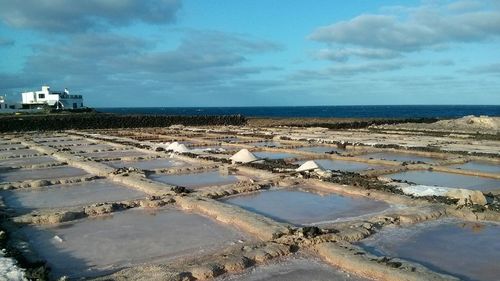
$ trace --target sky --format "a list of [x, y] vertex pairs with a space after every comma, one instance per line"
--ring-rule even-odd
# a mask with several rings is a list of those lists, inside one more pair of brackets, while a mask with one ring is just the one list
[[415, 1], [317, 0], [313, 1], [283, 0], [56, 0], [0, 0], [0, 93], [12, 96], [47, 85], [54, 89], [68, 88], [72, 93], [84, 95], [86, 105], [91, 107], [234, 106], [376, 105], [423, 104], [471, 104], [500, 105], [500, 0], [423, 0]]

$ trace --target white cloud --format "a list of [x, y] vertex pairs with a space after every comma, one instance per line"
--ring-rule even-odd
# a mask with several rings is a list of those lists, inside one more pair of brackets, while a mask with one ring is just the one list
[[371, 59], [380, 59], [395, 58], [401, 55], [399, 53], [392, 50], [384, 49], [357, 48], [340, 48], [336, 49], [326, 48], [318, 51], [314, 54], [315, 57], [321, 59], [343, 62], [354, 56], [359, 57]]
[[362, 48], [383, 49], [401, 53], [418, 51], [439, 46], [445, 44], [461, 42], [476, 42], [500, 37], [500, 10], [483, 6], [483, 9], [461, 10], [451, 12], [443, 5], [425, 5], [407, 10], [406, 14], [401, 15], [385, 14], [363, 14], [348, 20], [317, 28], [309, 37], [309, 39], [333, 45], [348, 46], [356, 46]]
[[175, 20], [175, 16], [181, 5], [181, 0], [76, 0], [24, 0], [20, 1], [4, 0], [0, 0], [0, 20], [10, 26], [18, 28], [27, 28], [51, 32], [77, 32], [107, 25], [111, 25], [116, 26], [129, 24], [133, 22], [143, 22], [153, 24], [161, 24], [171, 22]]

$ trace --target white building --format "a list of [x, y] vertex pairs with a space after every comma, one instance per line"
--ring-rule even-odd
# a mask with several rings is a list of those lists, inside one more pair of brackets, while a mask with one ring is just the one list
[[22, 104], [23, 108], [27, 109], [36, 108], [42, 107], [47, 105], [54, 108], [59, 109], [78, 109], [84, 107], [83, 102], [83, 97], [80, 95], [70, 95], [67, 89], [61, 92], [51, 91], [49, 86], [42, 86], [41, 91], [25, 92], [22, 93]]

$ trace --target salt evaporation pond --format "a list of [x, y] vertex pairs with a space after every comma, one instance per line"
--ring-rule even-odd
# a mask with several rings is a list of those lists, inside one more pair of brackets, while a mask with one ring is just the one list
[[95, 144], [93, 145], [88, 145], [74, 146], [70, 146], [68, 147], [71, 151], [76, 152], [82, 152], [80, 151], [87, 153], [87, 152], [100, 151], [111, 150], [116, 149], [115, 147], [110, 145], [104, 144]]
[[150, 179], [161, 182], [169, 184], [178, 186], [182, 186], [192, 188], [199, 188], [208, 186], [229, 184], [239, 182], [239, 181], [248, 179], [248, 177], [239, 175], [229, 174], [217, 170], [215, 171], [211, 171], [199, 173], [179, 174], [155, 174], [150, 176]]
[[57, 141], [41, 143], [42, 145], [49, 146], [59, 147], [70, 146], [90, 146], [95, 144], [96, 143], [92, 142], [86, 140], [80, 139], [82, 140], [75, 140]]
[[361, 197], [353, 197], [334, 194], [321, 195], [319, 194], [297, 190], [269, 190], [243, 195], [228, 198], [222, 201], [239, 206], [245, 209], [271, 218], [281, 222], [285, 222], [300, 225], [327, 223], [342, 218], [348, 218], [380, 212], [385, 210], [390, 207], [387, 203]]
[[110, 216], [85, 219], [71, 223], [67, 223], [54, 227], [30, 226], [25, 227], [20, 230], [37, 254], [46, 261], [51, 268], [52, 279], [66, 275], [71, 278], [87, 277], [110, 273], [121, 268], [149, 262], [162, 262], [190, 255], [195, 256], [214, 252], [237, 241], [249, 239], [246, 235], [199, 215], [183, 212], [173, 208], [169, 208], [151, 213], [142, 209], [135, 209], [114, 213]]
[[385, 228], [378, 233], [360, 243], [362, 247], [372, 253], [397, 257], [420, 263], [436, 271], [456, 276], [464, 280], [496, 281], [500, 275], [500, 224], [483, 222], [465, 222], [454, 220], [440, 220], [402, 228], [397, 227]]
[[370, 158], [377, 159], [393, 161], [406, 162], [419, 162], [432, 163], [436, 161], [437, 159], [435, 158], [427, 157], [416, 155], [401, 153], [383, 152], [379, 152], [381, 153], [373, 153], [362, 155], [359, 157], [370, 159]]
[[308, 147], [303, 147], [297, 148], [297, 150], [309, 152], [324, 154], [325, 153], [334, 151], [335, 152], [340, 152], [345, 151], [345, 150], [331, 146], [310, 146]]
[[272, 141], [262, 141], [264, 142], [259, 142], [249, 143], [248, 145], [254, 146], [257, 147], [280, 147], [282, 146], [281, 143]]
[[295, 158], [299, 157], [300, 156], [295, 154], [283, 152], [272, 152], [262, 151], [260, 152], [252, 152], [256, 157], [266, 159], [271, 159], [275, 160], [276, 159]]
[[9, 150], [13, 150], [28, 149], [25, 145], [19, 143], [15, 143], [11, 144], [9, 143], [7, 144], [0, 144], [0, 150], [5, 151]]
[[449, 168], [453, 168], [465, 170], [471, 170], [489, 173], [493, 173], [500, 174], [500, 164], [494, 165], [496, 164], [484, 162], [479, 162], [471, 161], [473, 162], [468, 162], [464, 164], [453, 165]]
[[55, 158], [48, 156], [36, 156], [38, 157], [17, 158], [4, 159], [0, 160], [0, 167], [11, 167], [28, 165], [32, 165], [48, 163], [58, 162]]
[[232, 143], [240, 141], [240, 138], [236, 137], [224, 137], [226, 138], [217, 139], [217, 141], [221, 141], [225, 142]]
[[232, 151], [238, 151], [242, 148], [241, 147], [235, 146], [229, 146], [211, 145], [208, 145], [204, 146], [196, 146], [190, 147], [188, 148], [192, 151], [190, 152], [208, 152], [213, 151], [217, 152]]
[[500, 180], [482, 177], [472, 176], [430, 171], [424, 170], [426, 171], [409, 171], [387, 175], [387, 177], [394, 179], [407, 181], [422, 185], [450, 187], [460, 188], [485, 191], [497, 189], [500, 189]]
[[18, 150], [14, 150], [0, 151], [0, 159], [3, 158], [9, 158], [24, 157], [28, 157], [32, 155], [35, 155], [42, 154], [36, 150], [30, 149], [20, 149]]
[[187, 166], [187, 163], [179, 160], [173, 159], [167, 159], [163, 158], [161, 159], [144, 160], [136, 161], [117, 161], [107, 162], [106, 164], [110, 166], [115, 168], [132, 167], [145, 170], [150, 170], [166, 168]]
[[147, 196], [145, 193], [107, 180], [98, 180], [68, 185], [56, 185], [35, 189], [25, 189], [4, 191], [0, 191], [0, 193], [6, 205], [17, 210], [29, 210], [43, 208], [52, 208], [76, 206], [87, 205], [98, 202], [115, 201], [143, 198]]
[[334, 267], [324, 263], [312, 257], [302, 257], [291, 257], [260, 266], [255, 267], [240, 274], [219, 277], [214, 280], [217, 281], [299, 281], [307, 280], [312, 281], [359, 281], [368, 280], [359, 277], [353, 276], [342, 271]]
[[[341, 160], [321, 159], [313, 160], [324, 168], [330, 170], [338, 170], [352, 172], [357, 172], [365, 170], [376, 169], [384, 169], [388, 167], [381, 165], [377, 165], [360, 162], [348, 161]], [[300, 161], [296, 163], [300, 165], [307, 161]]]
[[109, 158], [133, 157], [141, 157], [147, 156], [147, 155], [139, 151], [133, 150], [117, 150], [115, 151], [95, 152], [80, 154], [83, 156], [92, 158], [96, 159]]
[[50, 179], [65, 178], [70, 177], [83, 176], [87, 174], [87, 172], [81, 169], [67, 166], [61, 167], [46, 168], [36, 169], [18, 169], [10, 170], [6, 172], [0, 172], [0, 182], [11, 182], [31, 180]]

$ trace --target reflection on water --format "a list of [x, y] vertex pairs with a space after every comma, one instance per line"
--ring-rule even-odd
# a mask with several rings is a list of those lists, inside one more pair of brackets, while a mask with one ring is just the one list
[[126, 200], [146, 197], [146, 194], [135, 189], [120, 185], [110, 181], [104, 180], [95, 180], [97, 181], [84, 182], [71, 185], [55, 185], [38, 189], [33, 189], [4, 191], [0, 192], [7, 206], [17, 209], [24, 210], [43, 208], [52, 208], [76, 206], [87, 205], [100, 202]]
[[[359, 162], [349, 161], [337, 160], [323, 159], [313, 160], [324, 168], [330, 170], [339, 170], [344, 171], [355, 172], [372, 169], [383, 169], [388, 167], [381, 165], [377, 165]], [[296, 163], [300, 165], [306, 161], [300, 161]]]
[[489, 281], [497, 280], [500, 275], [500, 239], [500, 224], [493, 223], [464, 222], [453, 220], [441, 220], [403, 228], [386, 228], [373, 236], [362, 241], [360, 245], [371, 252], [411, 260], [422, 264], [440, 272], [451, 274], [466, 280], [480, 280]]
[[298, 157], [298, 155], [284, 152], [270, 152], [263, 151], [259, 152], [253, 152], [254, 155], [260, 158], [271, 159], [279, 159], [290, 158], [294, 158]]
[[338, 148], [330, 146], [311, 146], [309, 147], [305, 147], [297, 148], [297, 150], [305, 151], [310, 152], [318, 153], [322, 154], [330, 152], [341, 152], [345, 150]]
[[467, 170], [473, 170], [490, 173], [500, 173], [500, 165], [496, 165], [484, 162], [476, 162], [472, 161], [474, 162], [470, 162], [463, 164], [453, 165], [449, 167], [453, 168]]
[[84, 170], [77, 168], [66, 166], [59, 167], [36, 169], [18, 169], [0, 173], [0, 182], [11, 182], [31, 180], [48, 179], [52, 179], [70, 177], [82, 176], [87, 174]]
[[88, 277], [115, 271], [123, 267], [128, 267], [146, 262], [157, 262], [166, 261], [192, 254], [206, 254], [227, 246], [236, 241], [249, 239], [246, 235], [226, 226], [218, 224], [202, 216], [182, 212], [172, 208], [168, 208], [153, 213], [138, 209], [129, 210], [95, 218], [83, 219], [75, 222], [54, 227], [26, 226], [19, 231], [28, 241], [37, 254], [46, 261], [51, 268], [52, 279], [67, 275], [71, 278]]
[[455, 174], [441, 172], [427, 171], [409, 171], [388, 175], [388, 177], [399, 180], [404, 180], [418, 184], [433, 186], [451, 187], [486, 191], [500, 188], [500, 180], [488, 178]]
[[370, 159], [370, 158], [377, 159], [393, 161], [406, 162], [420, 162], [431, 163], [436, 161], [436, 159], [435, 158], [419, 156], [417, 155], [398, 153], [384, 152], [380, 152], [382, 153], [372, 153], [364, 155], [362, 155], [359, 157]]
[[116, 161], [105, 163], [115, 168], [133, 167], [144, 170], [150, 170], [166, 168], [177, 167], [181, 167], [187, 165], [185, 162], [173, 159], [154, 159], [150, 160], [130, 161]]
[[238, 175], [228, 174], [228, 172], [223, 170], [216, 170], [218, 171], [213, 171], [198, 173], [187, 174], [173, 175], [167, 175], [157, 174], [149, 176], [151, 179], [173, 185], [180, 186], [195, 188], [210, 186], [215, 185], [221, 185], [235, 183], [239, 181], [248, 179], [247, 177]]
[[295, 190], [272, 190], [228, 198], [225, 202], [239, 206], [250, 211], [264, 215], [279, 221], [297, 224], [305, 224], [326, 223], [341, 218], [354, 217], [382, 211], [390, 207], [385, 202], [377, 201], [360, 197], [351, 197], [332, 194], [328, 194], [323, 196], [315, 193]]

